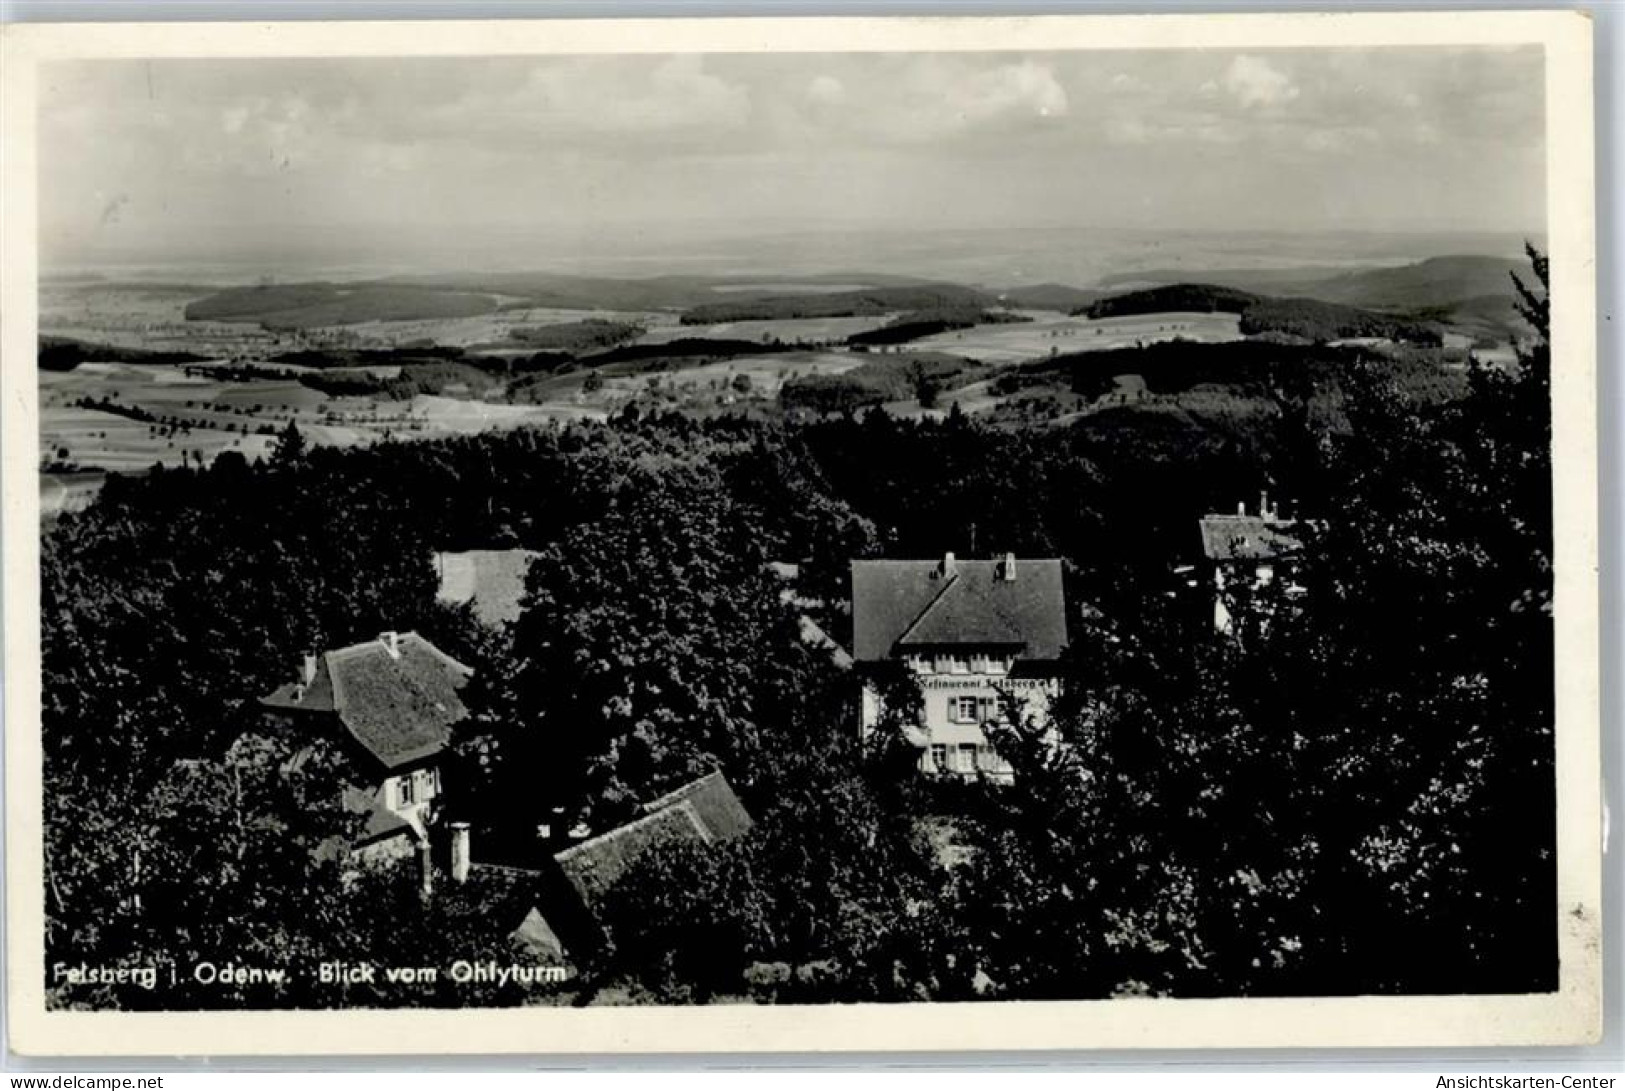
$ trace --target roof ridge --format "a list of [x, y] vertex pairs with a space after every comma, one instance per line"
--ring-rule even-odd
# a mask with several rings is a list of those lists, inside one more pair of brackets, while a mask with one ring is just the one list
[[674, 812], [682, 812], [699, 835], [708, 843], [713, 840], [691, 803], [685, 800], [645, 814], [624, 824], [582, 841], [554, 855], [555, 861], [562, 864], [589, 850], [600, 846], [642, 827], [653, 823]]
[[645, 815], [654, 813], [684, 800], [702, 785], [714, 778], [723, 778], [721, 768], [715, 768], [704, 774], [685, 783], [642, 805], [641, 809]]
[[902, 643], [906, 641], [911, 633], [922, 624], [953, 587], [958, 585], [961, 576], [956, 570], [945, 580], [942, 588], [926, 605], [896, 640], [895, 643]]
[[338, 672], [333, 669], [331, 658], [338, 653], [331, 651], [322, 653], [322, 666], [327, 672], [332, 693], [333, 711], [342, 717], [343, 712], [347, 705], [346, 696]]
[[[905, 565], [916, 566], [924, 564], [933, 565], [941, 565], [943, 558], [939, 556], [916, 558], [858, 558], [851, 561], [851, 565]], [[956, 557], [955, 564], [969, 564], [980, 565], [997, 564], [1004, 560], [1004, 553], [987, 557]], [[1054, 556], [1033, 556], [1027, 557], [1017, 554], [1015, 558], [1018, 564], [1060, 563], [1063, 558]]]
[[431, 641], [423, 637], [414, 630], [397, 634], [399, 638], [410, 638], [416, 641], [426, 651], [437, 657], [454, 668], [471, 676], [475, 673], [473, 669], [460, 662], [441, 649]]

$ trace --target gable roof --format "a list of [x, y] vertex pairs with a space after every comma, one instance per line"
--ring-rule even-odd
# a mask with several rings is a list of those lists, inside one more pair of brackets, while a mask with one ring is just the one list
[[680, 844], [710, 844], [734, 839], [751, 829], [752, 820], [722, 774], [716, 771], [645, 805], [645, 816], [558, 853], [553, 857], [571, 886], [589, 908], [649, 853]]
[[715, 771], [644, 805], [643, 809], [646, 814], [653, 814], [687, 803], [711, 841], [726, 840], [747, 832], [754, 823], [721, 771]]
[[509, 549], [505, 550], [475, 550], [460, 552], [441, 552], [436, 555], [436, 568], [441, 580], [436, 599], [454, 604], [469, 603], [477, 619], [488, 626], [495, 627], [517, 619], [522, 612], [522, 604], [530, 564], [539, 554], [532, 550]]
[[286, 684], [260, 700], [269, 708], [335, 713], [355, 740], [388, 771], [436, 755], [449, 739], [451, 726], [468, 714], [457, 693], [473, 672], [414, 632], [395, 634], [395, 653], [391, 651], [384, 637], [320, 655], [310, 685]]
[[857, 660], [871, 662], [889, 659], [903, 649], [963, 645], [999, 645], [1012, 648], [1022, 657], [1033, 660], [1056, 660], [1067, 643], [1062, 565], [1058, 559], [1016, 559], [1014, 580], [1000, 579], [1001, 562], [990, 560], [958, 560], [950, 574], [944, 575], [941, 560], [894, 560], [854, 561], [852, 567], [854, 653]]
[[1294, 521], [1267, 519], [1259, 515], [1210, 514], [1201, 518], [1200, 527], [1204, 554], [1211, 560], [1222, 562], [1271, 560], [1296, 552], [1302, 548], [1302, 543], [1292, 532]]

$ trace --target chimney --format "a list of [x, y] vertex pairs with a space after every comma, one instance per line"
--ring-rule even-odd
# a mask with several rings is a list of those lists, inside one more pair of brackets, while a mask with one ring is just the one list
[[307, 687], [313, 682], [317, 667], [317, 656], [312, 652], [306, 652], [303, 657], [301, 672], [302, 685]]
[[1246, 516], [1246, 507], [1245, 502], [1238, 502], [1236, 514], [1239, 516]]
[[426, 898], [432, 895], [434, 883], [433, 874], [433, 861], [431, 844], [428, 838], [424, 837], [418, 844], [418, 857], [420, 873], [420, 893]]
[[945, 578], [953, 576], [956, 571], [955, 555], [952, 551], [945, 553], [941, 568], [941, 575]]
[[1016, 579], [1016, 559], [1013, 552], [1007, 552], [1004, 556], [1000, 570], [999, 576], [1002, 581], [1013, 583]]
[[381, 634], [379, 639], [392, 659], [400, 658], [399, 637], [398, 632], [391, 630]]
[[1269, 520], [1273, 518], [1273, 514], [1270, 506], [1269, 495], [1267, 491], [1262, 491], [1260, 495], [1259, 513], [1262, 518]]
[[469, 878], [471, 845], [470, 825], [466, 822], [453, 822], [450, 827], [452, 835], [451, 842], [451, 877], [454, 882], [463, 883]]

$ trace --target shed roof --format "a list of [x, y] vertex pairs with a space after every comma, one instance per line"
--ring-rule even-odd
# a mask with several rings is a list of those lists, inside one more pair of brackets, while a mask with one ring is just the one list
[[1270, 519], [1258, 515], [1210, 514], [1201, 518], [1200, 527], [1204, 553], [1211, 560], [1221, 562], [1271, 560], [1296, 552], [1302, 548], [1301, 540], [1293, 533], [1294, 521]]
[[856, 660], [870, 662], [888, 659], [908, 648], [989, 645], [1006, 646], [1028, 660], [1056, 660], [1067, 642], [1062, 567], [1059, 559], [1016, 559], [1014, 580], [1000, 578], [1001, 560], [958, 560], [947, 573], [939, 560], [893, 560], [855, 561], [852, 565], [854, 649]]

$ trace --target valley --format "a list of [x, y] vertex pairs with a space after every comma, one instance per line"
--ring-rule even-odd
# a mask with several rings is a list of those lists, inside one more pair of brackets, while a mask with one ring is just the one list
[[[1126, 271], [1086, 286], [1051, 284], [990, 288], [890, 275], [586, 277], [545, 274], [446, 275], [229, 287], [173, 281], [76, 278], [45, 282], [41, 290], [40, 451], [42, 511], [46, 518], [89, 502], [107, 473], [144, 473], [152, 466], [205, 465], [227, 451], [260, 459], [291, 424], [312, 444], [340, 447], [609, 417], [626, 411], [767, 417], [843, 413], [878, 405], [897, 417], [940, 417], [955, 409], [1000, 424], [1070, 424], [1096, 413], [1200, 411], [1248, 397], [1221, 374], [1163, 387], [1144, 378], [1191, 366], [1208, 371], [1200, 347], [1253, 342], [1282, 367], [1337, 346], [1400, 360], [1412, 385], [1455, 387], [1471, 352], [1492, 365], [1513, 360], [1516, 337], [1509, 276], [1520, 263], [1490, 257], [1452, 257], [1393, 267]], [[1185, 342], [1193, 348], [1140, 361], [1135, 354]], [[1392, 305], [1400, 297], [1423, 301], [1409, 310]]]

